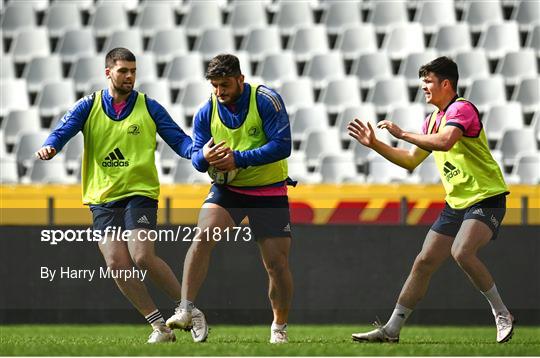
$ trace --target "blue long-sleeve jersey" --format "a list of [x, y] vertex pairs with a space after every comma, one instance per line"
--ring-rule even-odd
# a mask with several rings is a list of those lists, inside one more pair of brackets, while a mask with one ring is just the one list
[[[192, 147], [192, 139], [174, 121], [165, 109], [156, 100], [146, 97], [146, 104], [149, 112], [156, 125], [157, 132], [170, 147], [179, 155], [187, 159], [191, 159]], [[54, 147], [58, 153], [70, 139], [82, 130], [93, 106], [95, 95], [91, 94], [79, 100], [63, 117], [43, 145]], [[102, 93], [102, 105], [104, 110], [109, 117], [118, 120], [122, 120], [130, 114], [135, 104], [137, 97], [137, 91], [132, 91], [127, 100], [126, 105], [118, 116], [113, 107], [113, 99], [107, 88]]]
[[[263, 129], [268, 141], [264, 146], [250, 150], [233, 152], [236, 166], [240, 168], [245, 168], [249, 166], [256, 166], [275, 162], [286, 158], [290, 155], [292, 146], [290, 125], [289, 118], [282, 99], [275, 91], [264, 86], [259, 86], [256, 95], [257, 108], [262, 119]], [[211, 127], [212, 101], [210, 99], [194, 116], [193, 147], [192, 163], [197, 170], [203, 172], [207, 171], [209, 165], [204, 157], [202, 147], [211, 139]], [[244, 122], [248, 114], [251, 90], [251, 86], [244, 84], [244, 88], [240, 97], [231, 107], [217, 102], [219, 115], [224, 124], [230, 128], [239, 128]]]

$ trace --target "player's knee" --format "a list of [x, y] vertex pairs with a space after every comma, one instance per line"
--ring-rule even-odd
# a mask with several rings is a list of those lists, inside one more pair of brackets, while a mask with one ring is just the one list
[[469, 251], [461, 247], [452, 247], [451, 255], [456, 262], [457, 263], [461, 266], [463, 266], [467, 264], [473, 256], [473, 254]]
[[270, 260], [269, 259], [266, 263], [266, 269], [269, 275], [272, 276], [279, 276], [288, 271], [289, 268], [287, 259], [284, 257], [280, 257]]
[[141, 269], [148, 269], [151, 263], [154, 258], [154, 255], [149, 253], [143, 252], [135, 252], [132, 257], [133, 261], [138, 268]]
[[436, 259], [431, 256], [421, 252], [416, 258], [414, 265], [414, 269], [417, 271], [424, 272], [430, 272], [435, 269], [435, 268], [437, 264]]
[[110, 256], [106, 258], [105, 257], [106, 264], [109, 269], [114, 270], [124, 270], [129, 269], [133, 266], [132, 265], [130, 261], [124, 258], [114, 256]]

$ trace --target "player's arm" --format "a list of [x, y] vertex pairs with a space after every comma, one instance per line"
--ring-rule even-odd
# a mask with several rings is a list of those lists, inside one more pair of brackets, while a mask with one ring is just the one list
[[348, 126], [348, 134], [361, 144], [372, 149], [393, 163], [402, 167], [412, 172], [430, 153], [427, 151], [415, 146], [409, 150], [392, 147], [381, 141], [376, 138], [375, 133], [370, 123], [365, 124], [356, 118], [355, 120], [350, 122]]
[[433, 151], [449, 151], [453, 146], [463, 135], [463, 131], [460, 127], [453, 125], [446, 125], [441, 132], [433, 134], [420, 134], [403, 131], [401, 128], [391, 121], [385, 120], [378, 123], [378, 127], [382, 129], [386, 129], [395, 137], [406, 141], [426, 150]]
[[191, 159], [192, 153], [192, 145], [193, 143], [191, 137], [184, 132], [172, 118], [163, 106], [153, 99], [146, 97], [148, 111], [156, 124], [157, 131], [161, 138], [180, 156], [187, 159]]
[[81, 99], [68, 111], [62, 117], [53, 131], [48, 137], [40, 149], [35, 153], [36, 157], [42, 160], [50, 160], [64, 147], [66, 143], [80, 131], [82, 130], [91, 110], [94, 99], [94, 95], [90, 95]]
[[282, 100], [278, 94], [264, 87], [260, 87], [257, 97], [260, 115], [263, 121], [263, 128], [268, 142], [261, 147], [245, 151], [234, 151], [234, 158], [235, 166], [241, 168], [246, 168], [250, 166], [258, 166], [275, 162], [287, 158], [290, 154], [292, 149], [291, 132], [289, 118]]

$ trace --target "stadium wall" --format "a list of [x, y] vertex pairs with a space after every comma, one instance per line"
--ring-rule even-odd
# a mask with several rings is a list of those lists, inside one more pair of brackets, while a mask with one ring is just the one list
[[[428, 226], [374, 225], [300, 225], [293, 225], [294, 240], [290, 259], [295, 282], [295, 291], [290, 323], [346, 323], [367, 324], [378, 316], [383, 320], [389, 316], [415, 256], [420, 249]], [[104, 265], [95, 242], [64, 242], [54, 245], [40, 240], [44, 226], [0, 226], [0, 253], [3, 269], [0, 273], [3, 288], [0, 294], [0, 323], [53, 323], [144, 322], [117, 289], [112, 279], [41, 279], [41, 268], [98, 269]], [[196, 304], [206, 311], [210, 323], [267, 323], [272, 319], [267, 297], [267, 279], [255, 243], [243, 242], [221, 242], [213, 254], [210, 271]], [[520, 324], [540, 324], [540, 226], [507, 226], [502, 227], [498, 239], [483, 250], [481, 255], [490, 268], [505, 301], [512, 310]], [[488, 305], [482, 295], [478, 293], [453, 261], [449, 260], [434, 276], [427, 295], [410, 319], [411, 324], [492, 324], [492, 318]], [[157, 245], [157, 251], [172, 267], [178, 277], [189, 242], [162, 242]], [[166, 316], [172, 313], [172, 302], [149, 283], [149, 289]], [[87, 229], [86, 225], [68, 229]], [[66, 225], [55, 229], [67, 230]]]

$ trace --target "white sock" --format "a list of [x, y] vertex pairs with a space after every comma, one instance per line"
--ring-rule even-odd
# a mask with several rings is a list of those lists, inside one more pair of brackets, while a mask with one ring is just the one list
[[497, 289], [495, 283], [492, 288], [485, 292], [481, 293], [485, 296], [489, 303], [492, 309], [494, 316], [496, 316], [499, 314], [507, 315], [509, 312], [507, 308], [504, 304]]
[[146, 320], [150, 323], [154, 330], [155, 329], [161, 329], [164, 327], [166, 327], [164, 318], [163, 318], [161, 313], [157, 309], [146, 316], [145, 315]]
[[278, 324], [274, 322], [273, 322], [271, 326], [271, 330], [274, 331], [274, 330], [278, 330], [283, 331], [281, 330], [286, 330], [287, 324], [287, 323], [282, 324]]
[[190, 301], [185, 299], [182, 299], [180, 303], [180, 308], [189, 312], [190, 312], [193, 310], [194, 306], [193, 302]]
[[409, 316], [412, 312], [412, 309], [407, 308], [399, 304], [396, 304], [395, 308], [390, 318], [384, 327], [383, 327], [387, 334], [394, 337], [398, 336], [402, 327]]

